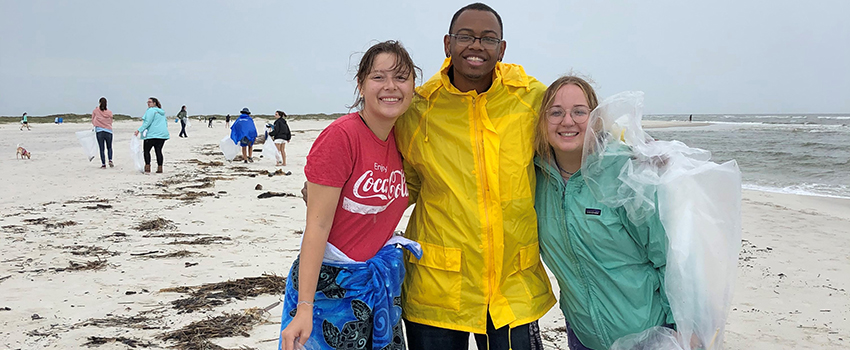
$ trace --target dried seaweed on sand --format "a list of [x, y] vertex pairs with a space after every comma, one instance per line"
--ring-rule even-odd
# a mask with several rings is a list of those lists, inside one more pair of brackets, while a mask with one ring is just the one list
[[109, 201], [108, 199], [104, 199], [93, 197], [84, 197], [83, 199], [75, 200], [70, 200], [63, 203], [67, 204], [86, 203], [108, 203]]
[[224, 162], [218, 161], [212, 161], [206, 162], [196, 159], [191, 159], [186, 162], [191, 163], [201, 166], [222, 166]]
[[174, 341], [177, 343], [173, 348], [184, 350], [207, 349], [225, 349], [210, 342], [209, 339], [214, 338], [221, 338], [239, 336], [249, 337], [248, 333], [256, 325], [264, 321], [264, 310], [259, 308], [252, 308], [243, 311], [242, 313], [225, 313], [222, 315], [194, 322], [177, 330], [159, 335], [158, 338], [165, 341]]
[[117, 343], [121, 343], [128, 346], [132, 348], [141, 347], [146, 348], [151, 347], [154, 345], [147, 341], [142, 340], [133, 338], [121, 337], [103, 337], [91, 336], [87, 338], [87, 342], [82, 345], [84, 346], [91, 347], [98, 346], [113, 342]]
[[98, 260], [83, 262], [79, 262], [69, 261], [69, 267], [65, 268], [50, 268], [56, 272], [69, 271], [97, 270], [104, 269], [107, 265], [107, 260], [98, 258]]
[[186, 312], [192, 312], [203, 308], [207, 309], [225, 304], [232, 299], [243, 300], [248, 297], [255, 297], [264, 294], [270, 294], [275, 295], [284, 293], [286, 284], [286, 278], [274, 275], [267, 275], [265, 274], [259, 277], [249, 277], [230, 281], [206, 284], [199, 286], [183, 286], [171, 288], [161, 289], [160, 292], [170, 292], [187, 293], [192, 296], [176, 300], [171, 302], [174, 308]]
[[103, 255], [110, 256], [115, 256], [120, 255], [120, 252], [116, 252], [107, 250], [107, 249], [95, 246], [89, 246], [76, 245], [72, 246], [65, 246], [61, 248], [69, 250], [72, 255], [83, 256], [99, 256]]
[[283, 192], [275, 192], [270, 191], [259, 194], [257, 198], [261, 199], [275, 197], [297, 197], [295, 194]]
[[162, 252], [157, 251], [135, 254], [131, 254], [132, 256], [142, 258], [150, 259], [171, 258], [182, 258], [192, 256], [200, 255], [201, 253], [184, 250], [181, 250], [169, 253], [158, 254]]
[[138, 226], [134, 227], [135, 230], [142, 231], [159, 231], [175, 229], [176, 227], [173, 221], [161, 218], [156, 219], [142, 222]]
[[137, 329], [161, 329], [162, 327], [151, 326], [149, 322], [161, 320], [158, 318], [153, 318], [145, 316], [146, 314], [160, 312], [160, 310], [158, 309], [141, 312], [134, 316], [117, 316], [108, 314], [109, 317], [97, 319], [93, 318], [87, 320], [74, 325], [76, 327], [96, 326], [97, 327], [123, 327]]
[[192, 237], [202, 235], [198, 233], [187, 233], [173, 232], [171, 233], [152, 233], [146, 234], [141, 237], [146, 238], [179, 238]]
[[114, 207], [111, 205], [97, 203], [99, 204], [97, 204], [93, 206], [85, 206], [82, 208], [87, 209], [94, 209], [92, 210], [101, 209], [108, 209]]
[[78, 224], [77, 222], [68, 220], [70, 221], [66, 221], [54, 223], [49, 223], [45, 224], [45, 228], [49, 229], [52, 228], [63, 228], [67, 226], [74, 226]]
[[204, 245], [216, 243], [220, 243], [220, 241], [230, 241], [232, 238], [221, 236], [210, 236], [208, 237], [204, 237], [189, 241], [174, 241], [167, 244], [174, 245], [179, 244], [194, 245]]
[[204, 197], [215, 196], [215, 193], [204, 191], [188, 191], [183, 193], [165, 193], [153, 194], [154, 197], [161, 199], [175, 199], [187, 201], [196, 200], [199, 198]]
[[30, 219], [25, 219], [22, 221], [26, 224], [31, 225], [46, 224], [48, 220], [47, 218], [41, 217], [42, 218]]

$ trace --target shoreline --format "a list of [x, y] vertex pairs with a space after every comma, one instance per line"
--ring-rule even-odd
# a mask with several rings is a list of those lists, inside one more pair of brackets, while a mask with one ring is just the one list
[[[219, 299], [220, 305], [207, 304], [193, 312], [179, 312], [174, 303], [192, 296], [174, 289], [246, 280], [268, 274], [285, 277], [297, 253], [307, 211], [300, 196], [305, 158], [314, 139], [330, 120], [291, 120], [293, 139], [286, 147], [289, 176], [263, 174], [278, 169], [272, 160], [255, 155], [255, 163], [228, 163], [221, 158], [217, 142], [229, 133], [222, 120], [216, 120], [212, 129], [199, 122], [187, 129], [190, 138], [176, 138], [180, 125], [168, 123], [172, 137], [165, 145], [165, 174], [142, 175], [133, 169], [128, 142], [139, 121], [115, 122], [114, 168], [99, 169], [98, 159], [88, 163], [74, 134], [88, 125], [47, 125], [21, 132], [15, 124], [0, 125], [0, 149], [9, 150], [0, 160], [0, 166], [12, 177], [0, 187], [0, 235], [4, 244], [0, 250], [0, 315], [4, 348], [80, 348], [94, 337], [137, 341], [159, 347], [177, 345], [157, 338], [203, 320], [259, 308], [264, 321], [244, 330], [245, 334], [210, 338], [213, 343], [227, 348], [250, 347], [270, 350], [276, 345], [281, 310], [278, 293], [263, 293], [241, 299]], [[842, 349], [850, 345], [850, 233], [850, 199], [844, 199], [744, 190], [742, 201], [743, 239], [735, 292], [725, 334], [725, 348], [758, 350], [806, 348]], [[546, 348], [565, 348], [564, 319], [556, 305], [539, 322]], [[34, 157], [29, 160], [14, 160], [10, 150], [23, 140]], [[139, 229], [158, 218], [167, 220], [160, 230]], [[76, 269], [68, 262], [102, 264], [88, 269]], [[257, 198], [266, 191], [294, 196]], [[254, 121], [260, 126], [270, 120], [259, 118]], [[407, 217], [397, 227], [404, 231]], [[104, 348], [116, 348], [124, 345], [109, 344]]]

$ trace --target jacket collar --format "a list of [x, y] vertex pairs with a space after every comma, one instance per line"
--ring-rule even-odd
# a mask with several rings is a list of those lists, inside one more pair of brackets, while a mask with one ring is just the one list
[[[493, 91], [503, 86], [530, 89], [530, 78], [525, 72], [523, 67], [519, 65], [497, 62], [493, 72], [493, 83], [488, 91]], [[418, 89], [420, 95], [427, 99], [435, 92], [443, 88], [454, 94], [465, 94], [452, 85], [447, 73], [451, 68], [451, 58], [447, 57], [444, 61], [438, 73], [432, 77]]]
[[556, 167], [550, 162], [547, 162], [542, 158], [538, 155], [535, 155], [533, 161], [536, 166], [547, 175], [559, 178], [561, 178], [560, 174]]

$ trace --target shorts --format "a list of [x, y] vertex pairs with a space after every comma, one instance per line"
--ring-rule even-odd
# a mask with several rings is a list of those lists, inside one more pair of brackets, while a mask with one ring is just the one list
[[252, 145], [253, 145], [253, 141], [247, 138], [248, 137], [243, 137], [240, 141], [240, 143], [239, 143], [241, 147], [246, 147]]
[[288, 140], [280, 139], [274, 139], [274, 143], [277, 144], [289, 143], [289, 141]]

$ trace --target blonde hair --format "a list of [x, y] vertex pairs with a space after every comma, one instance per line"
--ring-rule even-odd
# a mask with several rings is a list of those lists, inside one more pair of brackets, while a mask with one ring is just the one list
[[539, 108], [537, 124], [534, 142], [535, 153], [546, 162], [552, 162], [553, 154], [549, 141], [548, 130], [548, 121], [546, 115], [547, 110], [552, 106], [555, 97], [558, 91], [564, 86], [572, 84], [580, 88], [583, 92], [588, 104], [588, 107], [592, 110], [598, 106], [598, 100], [595, 91], [588, 81], [580, 77], [573, 75], [567, 75], [559, 78], [549, 85], [543, 97], [541, 107]]

